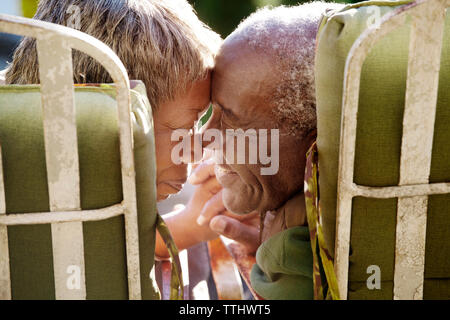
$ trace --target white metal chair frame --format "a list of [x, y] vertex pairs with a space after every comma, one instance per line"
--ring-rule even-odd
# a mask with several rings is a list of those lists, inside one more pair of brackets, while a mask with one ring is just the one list
[[[6, 214], [3, 172], [0, 153], [0, 299], [11, 299], [11, 287], [7, 227], [11, 225], [42, 224], [51, 224], [54, 266], [55, 292], [57, 299], [86, 299], [86, 294], [82, 222], [108, 219], [123, 214], [125, 221], [127, 266], [129, 299], [141, 299], [138, 232], [135, 175], [131, 118], [130, 86], [126, 69], [115, 53], [100, 41], [86, 34], [70, 28], [45, 22], [0, 14], [0, 31], [36, 38], [39, 61], [46, 158], [50, 205], [51, 212], [40, 213]], [[121, 166], [123, 193], [123, 202], [98, 210], [81, 210], [80, 205], [79, 166], [74, 98], [72, 60], [72, 49], [78, 50], [98, 60], [113, 78], [117, 92], [117, 101], [119, 125]], [[81, 289], [72, 291], [66, 286], [68, 266], [79, 266], [81, 273]]]
[[[335, 268], [341, 299], [347, 299], [352, 202], [353, 197], [359, 196], [375, 198], [398, 198], [395, 257], [394, 286], [394, 299], [423, 299], [423, 293], [427, 207], [428, 195], [450, 193], [450, 183], [429, 183], [429, 179], [440, 67], [440, 61], [445, 21], [446, 9], [450, 4], [450, 0], [419, 0], [400, 7], [383, 17], [379, 28], [369, 28], [355, 42], [347, 58], [345, 72], [340, 143], [335, 258]], [[407, 16], [411, 16], [411, 28], [403, 132], [401, 151], [400, 178], [399, 186], [375, 188], [354, 184], [354, 168], [356, 133], [361, 70], [368, 53], [378, 40], [405, 23]]]

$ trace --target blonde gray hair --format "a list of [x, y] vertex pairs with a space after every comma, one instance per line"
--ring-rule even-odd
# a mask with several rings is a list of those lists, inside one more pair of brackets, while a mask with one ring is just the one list
[[[221, 37], [199, 20], [190, 4], [185, 0], [41, 0], [34, 18], [66, 26], [70, 17], [68, 11], [70, 7], [77, 6], [81, 12], [79, 30], [100, 40], [112, 48], [122, 61], [127, 69], [130, 79], [142, 80], [146, 85], [148, 96], [153, 108], [176, 97], [194, 82], [205, 79], [209, 71], [213, 68], [215, 56], [221, 43]], [[39, 83], [38, 59], [34, 39], [25, 37], [15, 52], [12, 63], [6, 77], [7, 83], [24, 84]], [[73, 51], [74, 83], [107, 83], [112, 81], [109, 75], [100, 64], [81, 52]]]
[[317, 32], [322, 15], [327, 9], [340, 8], [341, 4], [318, 2], [312, 2], [296, 6], [265, 7], [252, 14], [240, 24], [236, 30], [225, 40], [243, 42], [249, 47], [265, 55], [270, 56], [277, 71], [278, 80], [273, 90], [270, 94], [273, 111], [279, 126], [286, 128], [290, 134], [303, 137], [316, 127], [316, 107], [314, 77], [314, 63], [316, 39]]

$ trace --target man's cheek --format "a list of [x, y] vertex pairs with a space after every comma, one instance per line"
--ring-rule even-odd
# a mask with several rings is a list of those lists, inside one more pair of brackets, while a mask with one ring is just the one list
[[223, 201], [226, 208], [229, 211], [236, 214], [246, 214], [252, 212], [257, 209], [258, 201], [259, 195], [253, 192], [249, 192], [249, 187], [241, 183], [240, 184], [236, 184], [231, 188], [223, 188]]

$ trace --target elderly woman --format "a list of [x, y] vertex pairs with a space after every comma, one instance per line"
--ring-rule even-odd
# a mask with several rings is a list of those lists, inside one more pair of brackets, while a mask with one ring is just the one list
[[[200, 113], [210, 105], [210, 84], [215, 55], [221, 43], [221, 38], [198, 19], [193, 10], [186, 0], [115, 0], [41, 0], [34, 18], [66, 26], [70, 17], [68, 8], [76, 5], [80, 10], [80, 30], [102, 41], [114, 50], [126, 67], [130, 79], [138, 79], [144, 82], [153, 113], [156, 149], [157, 173], [157, 201], [165, 199], [171, 194], [179, 192], [187, 177], [187, 163], [174, 164], [171, 159], [171, 150], [175, 142], [171, 141], [172, 131], [181, 128], [192, 128]], [[205, 204], [221, 188], [214, 176], [207, 176], [199, 180], [199, 184], [186, 208], [169, 216], [166, 221], [180, 250], [199, 242], [218, 236], [208, 228], [195, 223], [195, 219]], [[13, 61], [6, 73], [6, 84], [30, 84], [39, 83], [38, 59], [34, 39], [25, 38], [15, 52]], [[74, 79], [75, 83], [107, 83], [112, 81], [109, 75], [100, 64], [81, 52], [76, 51], [73, 55]], [[156, 240], [155, 256], [162, 258], [168, 257], [168, 253], [158, 233]], [[191, 225], [189, 232], [185, 232], [185, 225]], [[202, 176], [202, 166], [197, 172]]]

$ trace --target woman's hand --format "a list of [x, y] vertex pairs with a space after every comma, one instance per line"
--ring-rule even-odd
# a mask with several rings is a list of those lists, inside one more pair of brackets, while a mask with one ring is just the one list
[[[188, 181], [195, 185], [194, 193], [186, 206], [178, 210], [168, 214], [163, 217], [173, 237], [178, 249], [182, 250], [197, 244], [201, 242], [211, 240], [218, 237], [218, 234], [210, 229], [208, 225], [199, 225], [196, 221], [205, 206], [208, 205], [209, 207], [208, 211], [211, 212], [214, 207], [218, 208], [217, 203], [221, 198], [221, 196], [216, 196], [222, 189], [215, 176], [213, 170], [214, 165], [211, 161], [207, 160], [196, 167], [193, 171]], [[158, 258], [163, 259], [169, 257], [167, 250], [159, 234], [157, 234], [155, 253]]]
[[[179, 250], [183, 250], [199, 243], [217, 238], [219, 234], [243, 244], [247, 249], [249, 253], [255, 253], [259, 245], [259, 217], [257, 213], [242, 215], [234, 214], [226, 210], [222, 200], [222, 188], [215, 177], [214, 168], [214, 163], [210, 160], [206, 160], [195, 167], [191, 175], [187, 181], [196, 187], [193, 195], [186, 206], [163, 217], [170, 231]], [[155, 253], [158, 258], [163, 259], [169, 257], [167, 250], [158, 233], [157, 235]]]

